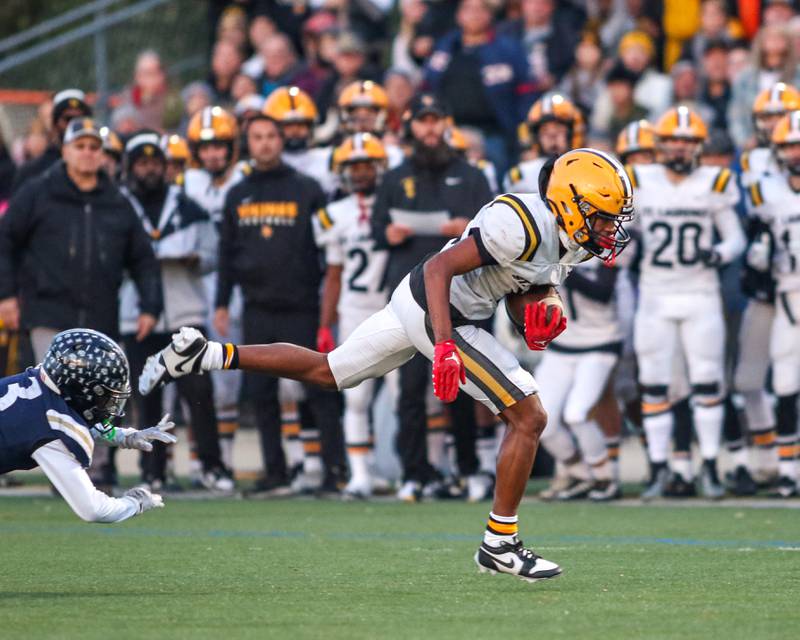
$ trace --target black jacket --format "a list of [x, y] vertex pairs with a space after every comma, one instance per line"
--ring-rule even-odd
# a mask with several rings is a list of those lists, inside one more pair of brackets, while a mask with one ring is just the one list
[[253, 170], [227, 193], [221, 231], [216, 307], [226, 307], [229, 303], [233, 285], [241, 285], [246, 306], [266, 307], [271, 311], [305, 311], [316, 314], [319, 308], [319, 288], [323, 273], [321, 257], [313, 235], [312, 218], [325, 204], [325, 195], [317, 181], [281, 163], [277, 168], [267, 171]]
[[63, 162], [59, 162], [40, 176], [32, 179], [11, 199], [7, 213], [0, 221], [0, 299], [19, 295], [24, 327], [47, 327], [60, 330], [77, 327], [87, 327], [115, 336], [119, 333], [118, 310], [118, 295], [124, 271], [129, 272], [139, 291], [142, 311], [158, 316], [162, 308], [160, 269], [152, 250], [149, 239], [130, 204], [102, 171], [98, 186], [91, 192], [81, 192], [67, 175]]
[[482, 206], [492, 199], [491, 190], [482, 171], [456, 156], [447, 165], [437, 170], [417, 167], [412, 158], [406, 159], [401, 165], [386, 173], [377, 191], [373, 215], [373, 237], [376, 243], [376, 249], [390, 249], [390, 255], [386, 277], [387, 286], [393, 290], [411, 269], [433, 252], [438, 252], [449, 238], [445, 236], [413, 236], [400, 245], [390, 246], [386, 239], [386, 228], [391, 222], [390, 209], [397, 209], [421, 213], [447, 211], [450, 217], [473, 218]]
[[61, 159], [61, 152], [60, 147], [53, 145], [49, 145], [41, 155], [20, 166], [16, 172], [12, 185], [12, 194], [17, 192], [27, 181], [42, 174]]

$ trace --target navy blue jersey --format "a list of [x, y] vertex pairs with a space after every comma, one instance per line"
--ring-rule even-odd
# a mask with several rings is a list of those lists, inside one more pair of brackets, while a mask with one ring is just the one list
[[35, 368], [17, 375], [0, 379], [0, 474], [16, 470], [32, 469], [37, 465], [30, 455], [38, 448], [50, 441], [60, 440], [85, 468], [90, 465], [94, 444], [93, 437], [87, 424], [78, 414], [68, 407], [62, 397], [50, 389], [39, 376], [39, 369]]

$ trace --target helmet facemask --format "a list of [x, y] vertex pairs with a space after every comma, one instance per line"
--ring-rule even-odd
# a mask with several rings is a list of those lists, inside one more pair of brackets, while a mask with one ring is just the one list
[[784, 111], [774, 111], [756, 114], [752, 117], [757, 140], [760, 147], [768, 147], [770, 144], [771, 135], [774, 128], [777, 123], [786, 112]]
[[[665, 137], [660, 138], [660, 142], [658, 152], [662, 164], [674, 172], [680, 175], [688, 175], [698, 166], [702, 147], [702, 140], [696, 138], [678, 137]], [[694, 143], [694, 148], [677, 148], [669, 149], [665, 147], [665, 142], [682, 140]]]
[[796, 154], [794, 158], [788, 158], [786, 152], [789, 147], [800, 150], [800, 141], [796, 142], [791, 142], [774, 146], [774, 154], [780, 166], [794, 176], [800, 176], [800, 153]]
[[606, 262], [612, 262], [630, 242], [631, 236], [622, 224], [633, 221], [634, 216], [632, 205], [632, 199], [624, 205], [622, 211], [617, 214], [604, 212], [587, 201], [573, 186], [572, 189], [574, 194], [573, 201], [583, 220], [583, 225], [570, 234], [576, 242], [588, 252]]

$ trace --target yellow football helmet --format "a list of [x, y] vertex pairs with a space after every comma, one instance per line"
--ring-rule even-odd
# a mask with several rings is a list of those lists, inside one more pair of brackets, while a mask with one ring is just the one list
[[[334, 150], [332, 158], [332, 169], [340, 176], [343, 186], [347, 191], [364, 193], [373, 192], [388, 163], [388, 156], [384, 147], [379, 138], [369, 133], [357, 133], [348, 137]], [[353, 164], [367, 162], [374, 164], [376, 170], [374, 176], [355, 175], [350, 171]]]
[[219, 106], [210, 106], [202, 109], [191, 118], [187, 129], [188, 146], [193, 160], [199, 165], [201, 164], [198, 154], [198, 149], [202, 144], [212, 142], [224, 143], [228, 145], [230, 150], [228, 158], [228, 164], [235, 161], [238, 151], [238, 126], [235, 116]]
[[[378, 84], [369, 80], [360, 80], [347, 85], [339, 96], [338, 104], [340, 119], [344, 129], [352, 133], [363, 132], [369, 132], [377, 135], [382, 134], [386, 121], [389, 103], [388, 97], [384, 89]], [[356, 111], [363, 108], [371, 110], [374, 114], [370, 119], [359, 117]]]
[[539, 145], [537, 138], [539, 129], [544, 123], [553, 121], [562, 123], [568, 127], [568, 144], [573, 148], [579, 148], [584, 142], [585, 125], [583, 115], [576, 105], [560, 93], [547, 93], [533, 104], [528, 113], [526, 120], [533, 144]]
[[445, 134], [445, 138], [450, 147], [462, 154], [466, 153], [469, 147], [469, 142], [466, 136], [462, 130], [452, 124]]
[[753, 103], [752, 112], [753, 123], [759, 143], [764, 146], [770, 144], [770, 135], [773, 128], [782, 115], [800, 108], [800, 92], [792, 86], [779, 81], [771, 87], [760, 92]]
[[312, 126], [318, 116], [318, 111], [312, 99], [307, 93], [295, 86], [276, 88], [269, 96], [264, 103], [263, 114], [281, 124], [296, 123], [306, 123]]
[[588, 148], [581, 148], [569, 151], [558, 158], [555, 162], [546, 187], [546, 200], [559, 225], [570, 238], [593, 255], [605, 260], [613, 260], [630, 241], [630, 236], [622, 224], [633, 220], [633, 190], [629, 177], [618, 160], [603, 152]]
[[800, 157], [796, 161], [788, 158], [785, 154], [785, 146], [800, 144], [800, 110], [794, 110], [782, 116], [775, 126], [772, 132], [771, 139], [774, 154], [779, 164], [793, 175], [800, 175]]
[[124, 150], [124, 146], [120, 138], [113, 130], [106, 126], [100, 128], [99, 132], [102, 139], [102, 148], [104, 152], [114, 156], [118, 161], [122, 157]]
[[179, 161], [188, 162], [190, 159], [190, 152], [186, 140], [179, 135], [175, 134], [161, 136], [161, 146], [164, 151], [168, 161]]
[[[708, 134], [707, 126], [700, 116], [688, 107], [681, 105], [670, 109], [660, 118], [655, 127], [656, 145], [660, 157], [660, 161], [668, 168], [676, 173], [686, 175], [692, 172], [698, 163], [703, 144]], [[685, 148], [672, 148], [674, 140], [683, 140]]]
[[616, 143], [616, 153], [622, 163], [627, 163], [628, 157], [632, 154], [642, 152], [650, 152], [655, 153], [655, 138], [653, 126], [646, 120], [640, 120], [629, 123], [619, 134]]

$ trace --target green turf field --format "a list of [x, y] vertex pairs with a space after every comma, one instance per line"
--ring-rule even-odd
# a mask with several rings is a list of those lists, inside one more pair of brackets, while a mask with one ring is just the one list
[[0, 498], [0, 638], [45, 638], [177, 638], [234, 640], [240, 638], [638, 638], [766, 639], [800, 637], [800, 510], [717, 507], [646, 507], [524, 504], [520, 515], [524, 540], [565, 569], [563, 577], [530, 585], [510, 577], [477, 574], [471, 558], [480, 537], [488, 506], [456, 503], [409, 505], [392, 503], [348, 504], [325, 501], [170, 501], [166, 508], [116, 526], [82, 524], [59, 499]]

